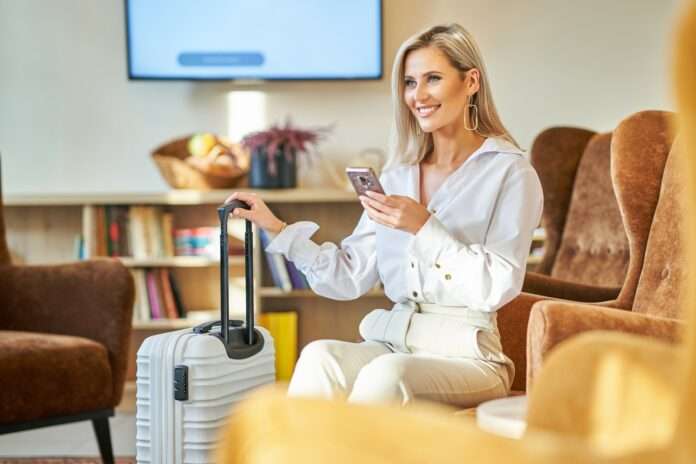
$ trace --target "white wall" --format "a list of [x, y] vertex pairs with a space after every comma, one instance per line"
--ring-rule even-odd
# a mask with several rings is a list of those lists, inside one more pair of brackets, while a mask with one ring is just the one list
[[[421, 0], [384, 0], [385, 78], [379, 82], [269, 83], [253, 87], [266, 93], [268, 122], [282, 121], [288, 114], [300, 125], [337, 124], [332, 136], [322, 146], [322, 154], [340, 166], [366, 146], [386, 149], [390, 124], [389, 78], [393, 54], [403, 39], [433, 23], [456, 21], [468, 28], [477, 38], [486, 60], [496, 101], [505, 124], [523, 146], [529, 146], [535, 134], [549, 125], [569, 124], [610, 131], [622, 117], [640, 109], [672, 107], [669, 89], [669, 43], [673, 19], [678, 9], [678, 0]], [[228, 125], [227, 92], [240, 88], [226, 83], [147, 82], [127, 80], [122, 0], [0, 0], [0, 149], [3, 159], [3, 182], [5, 193], [35, 193], [158, 191], [166, 188], [148, 154], [157, 144], [180, 135], [203, 130], [226, 133]]]

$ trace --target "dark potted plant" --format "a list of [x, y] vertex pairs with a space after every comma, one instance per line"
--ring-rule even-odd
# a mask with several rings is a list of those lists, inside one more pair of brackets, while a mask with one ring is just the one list
[[251, 154], [251, 159], [249, 177], [249, 186], [253, 188], [294, 188], [297, 184], [297, 158], [298, 154], [312, 155], [312, 150], [317, 144], [329, 131], [329, 127], [310, 129], [301, 129], [296, 127], [288, 120], [283, 127], [276, 124], [266, 130], [254, 132], [247, 135], [241, 140], [241, 144], [245, 146]]

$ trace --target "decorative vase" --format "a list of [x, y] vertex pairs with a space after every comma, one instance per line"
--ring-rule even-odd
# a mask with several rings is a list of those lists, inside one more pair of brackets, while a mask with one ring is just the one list
[[251, 157], [251, 163], [249, 177], [249, 186], [252, 188], [267, 189], [282, 188], [296, 188], [297, 171], [296, 152], [293, 150], [289, 159], [285, 157], [283, 147], [279, 147], [274, 155], [275, 167], [275, 172], [270, 172], [269, 165], [268, 154], [265, 149], [260, 147], [254, 150]]

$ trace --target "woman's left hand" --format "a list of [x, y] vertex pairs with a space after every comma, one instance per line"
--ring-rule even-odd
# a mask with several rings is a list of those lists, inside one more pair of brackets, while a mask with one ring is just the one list
[[369, 217], [376, 222], [387, 227], [393, 228], [405, 231], [415, 235], [427, 221], [431, 214], [423, 205], [409, 197], [397, 195], [385, 195], [375, 192], [367, 191], [365, 196], [360, 196], [359, 198]]

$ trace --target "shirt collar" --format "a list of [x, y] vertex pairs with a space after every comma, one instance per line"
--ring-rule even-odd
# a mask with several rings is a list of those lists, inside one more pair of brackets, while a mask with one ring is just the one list
[[[504, 139], [499, 137], [487, 137], [479, 148], [470, 155], [465, 162], [449, 175], [431, 199], [430, 204], [437, 203], [439, 198], [447, 198], [453, 183], [455, 183], [463, 171], [464, 166], [470, 163], [474, 158], [487, 153], [506, 153], [523, 155], [524, 152], [511, 143]], [[420, 181], [419, 164], [411, 165], [411, 186], [415, 189], [413, 198], [417, 199], [420, 198]]]
[[450, 176], [462, 170], [463, 167], [479, 156], [488, 153], [506, 153], [523, 155], [523, 152], [513, 144], [502, 138], [498, 137], [487, 137], [479, 148], [474, 151], [465, 161], [462, 165], [449, 175]]
[[471, 158], [480, 154], [493, 152], [517, 154], [522, 155], [523, 151], [518, 148], [510, 142], [500, 137], [488, 137], [482, 144], [470, 157]]

